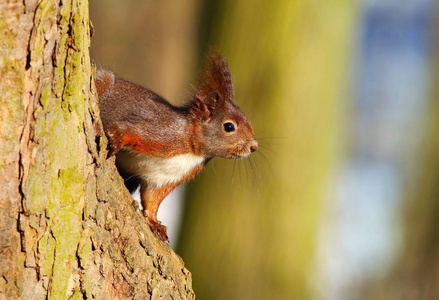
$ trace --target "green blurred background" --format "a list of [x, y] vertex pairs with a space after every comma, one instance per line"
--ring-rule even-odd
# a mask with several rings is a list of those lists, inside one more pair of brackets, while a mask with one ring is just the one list
[[95, 28], [91, 51], [98, 66], [114, 70], [120, 76], [148, 87], [176, 104], [184, 100], [199, 71], [209, 45], [216, 47], [226, 58], [233, 72], [237, 101], [253, 124], [261, 148], [250, 159], [239, 161], [215, 160], [195, 180], [166, 198], [158, 216], [169, 229], [171, 243], [193, 274], [193, 284], [198, 299], [439, 299], [439, 235], [436, 231], [439, 224], [439, 105], [437, 100], [438, 64], [435, 39], [438, 35], [437, 4], [434, 0], [385, 1], [247, 0], [114, 1], [94, 0], [90, 2], [91, 19]]

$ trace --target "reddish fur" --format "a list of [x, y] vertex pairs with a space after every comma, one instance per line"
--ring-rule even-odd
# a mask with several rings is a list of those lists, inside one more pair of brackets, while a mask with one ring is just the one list
[[209, 63], [204, 72], [201, 83], [199, 84], [198, 91], [196, 96], [201, 100], [211, 91], [216, 91], [226, 99], [234, 99], [234, 91], [230, 70], [227, 63], [223, 57], [217, 52], [212, 49], [209, 55]]
[[177, 185], [176, 183], [163, 186], [159, 189], [148, 189], [148, 187], [144, 185], [141, 185], [141, 198], [142, 204], [144, 208], [143, 212], [145, 217], [147, 218], [154, 232], [157, 232], [162, 240], [167, 240], [167, 236], [166, 227], [160, 223], [157, 219], [157, 215], [158, 209], [161, 203], [168, 194], [174, 190]]
[[102, 95], [104, 92], [108, 90], [113, 83], [114, 82], [112, 77], [109, 75], [104, 73], [103, 76], [98, 76], [100, 77], [95, 79], [100, 83], [96, 85], [98, 95]]
[[[111, 156], [116, 154], [124, 147], [129, 146], [129, 148], [139, 153], [156, 157], [170, 158], [176, 155], [193, 152], [195, 154], [200, 153], [199, 145], [196, 143], [192, 146], [187, 143], [183, 146], [178, 143], [163, 143], [160, 141], [151, 139], [147, 140], [143, 138], [133, 130], [129, 129], [122, 129], [115, 125], [106, 130], [107, 135], [111, 137], [109, 155]], [[178, 140], [180, 137], [176, 135], [175, 139]]]
[[197, 122], [191, 122], [189, 129], [189, 133], [191, 137], [194, 137], [191, 140], [191, 149], [193, 154], [198, 155], [202, 155], [202, 147], [198, 137], [200, 136], [200, 126], [197, 126]]
[[[100, 102], [101, 116], [106, 134], [109, 140], [109, 155], [116, 155], [123, 147], [147, 156], [162, 158], [169, 158], [177, 155], [190, 153], [205, 158], [204, 162], [192, 169], [177, 182], [168, 184], [158, 187], [141, 180], [141, 198], [145, 214], [154, 232], [158, 233], [162, 240], [167, 240], [166, 229], [157, 219], [157, 211], [163, 199], [179, 185], [193, 178], [200, 172], [210, 159], [214, 157], [235, 158], [245, 156], [257, 148], [252, 127], [234, 100], [234, 89], [229, 68], [223, 57], [215, 51], [211, 51], [207, 67], [190, 103], [183, 107], [176, 107], [171, 105], [157, 94], [147, 89], [119, 78], [109, 71], [98, 71], [96, 77], [96, 86]], [[223, 124], [226, 120], [231, 120], [239, 127], [234, 135], [223, 132]]]

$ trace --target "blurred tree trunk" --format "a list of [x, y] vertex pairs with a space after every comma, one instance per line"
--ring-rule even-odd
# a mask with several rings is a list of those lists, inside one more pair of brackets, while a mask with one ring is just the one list
[[194, 298], [191, 286], [191, 275], [184, 267], [181, 259], [164, 243], [155, 238], [117, 173], [114, 166], [114, 159], [106, 159], [106, 140], [103, 136], [95, 94], [88, 48], [90, 43], [87, 1], [8, 1], [0, 0], [0, 138], [0, 299], [65, 299], [69, 298], [122, 299], [143, 299], [150, 298], [181, 299]]
[[[364, 284], [363, 288], [367, 293], [362, 292], [362, 299], [439, 299], [439, 235], [438, 231], [439, 223], [439, 119], [439, 58], [436, 51], [435, 65], [433, 72], [433, 85], [432, 100], [426, 114], [425, 123], [425, 133], [423, 137], [419, 155], [416, 159], [417, 168], [412, 174], [408, 174], [408, 183], [406, 187], [407, 200], [402, 215], [403, 236], [400, 256], [395, 260], [393, 269], [388, 277], [380, 282], [371, 281]], [[439, 33], [439, 27], [436, 21], [436, 37]], [[437, 42], [434, 48], [438, 49], [439, 44]]]
[[143, 85], [157, 92], [170, 101], [185, 100], [188, 84], [193, 76], [193, 69], [195, 57], [194, 49], [196, 45], [196, 29], [198, 24], [199, 0], [180, 0], [177, 4], [174, 0], [151, 1], [139, 1], [135, 0], [119, 1], [95, 0], [90, 3], [90, 9], [91, 17], [97, 33], [93, 38], [92, 57], [96, 62], [114, 71], [120, 76]]
[[[360, 286], [359, 299], [439, 299], [439, 235], [438, 231], [439, 223], [439, 117], [439, 56], [438, 52], [439, 44], [436, 37], [434, 47], [434, 64], [432, 68], [432, 85], [431, 100], [426, 111], [424, 124], [425, 128], [418, 154], [413, 162], [414, 167], [410, 174], [406, 174], [405, 195], [405, 202], [402, 208], [401, 224], [403, 233], [398, 257], [393, 261], [393, 267], [385, 277], [373, 278], [369, 279]], [[433, 31], [435, 36], [439, 37], [439, 23], [436, 18]], [[436, 2], [435, 8], [438, 13], [439, 7]]]
[[218, 2], [210, 1], [206, 7], [204, 36], [212, 36], [207, 42], [216, 45], [225, 55], [231, 66], [236, 86], [236, 99], [252, 121], [261, 145], [260, 151], [268, 160], [255, 153], [250, 161], [237, 163], [235, 171], [234, 162], [215, 160], [210, 169], [204, 172], [190, 188], [180, 251], [194, 275], [197, 295], [203, 299], [309, 299], [310, 275], [313, 267], [319, 222], [331, 167], [337, 161], [343, 125], [351, 33], [353, 27], [354, 7], [350, 1], [253, 1], [235, 0]]
[[413, 298], [422, 299], [439, 299], [439, 234], [437, 229], [439, 225], [439, 119], [439, 84], [439, 60], [437, 56], [435, 66], [435, 82], [433, 96], [426, 120], [426, 135], [422, 147], [417, 176], [413, 176], [414, 184], [410, 184], [409, 197], [404, 216], [405, 226], [404, 250], [394, 275], [401, 286], [394, 291], [403, 291], [403, 295], [413, 295]]

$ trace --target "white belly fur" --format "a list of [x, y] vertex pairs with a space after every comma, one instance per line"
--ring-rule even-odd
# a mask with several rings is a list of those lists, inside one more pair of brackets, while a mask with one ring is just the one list
[[168, 158], [163, 158], [147, 156], [127, 150], [122, 150], [117, 155], [117, 162], [122, 169], [130, 173], [136, 174], [151, 185], [153, 185], [157, 188], [170, 183], [175, 183], [182, 179], [186, 175], [196, 166], [204, 162], [204, 157], [191, 154], [183, 154]]

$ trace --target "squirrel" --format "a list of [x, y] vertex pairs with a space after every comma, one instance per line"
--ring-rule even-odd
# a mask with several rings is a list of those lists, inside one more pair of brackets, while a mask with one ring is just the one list
[[109, 156], [116, 155], [116, 165], [121, 173], [138, 179], [140, 183], [140, 193], [144, 216], [146, 217], [152, 230], [164, 241], [168, 240], [166, 229], [157, 219], [157, 213], [160, 205], [164, 198], [179, 185], [195, 177], [213, 157], [218, 157], [231, 159], [244, 158], [257, 150], [258, 146], [252, 126], [234, 100], [234, 89], [230, 68], [222, 55], [211, 48], [208, 58], [208, 62], [199, 82], [188, 102], [182, 106], [174, 106], [153, 91], [115, 76], [113, 72], [101, 69], [96, 71], [95, 82], [99, 100], [99, 105], [104, 131], [108, 139]]

